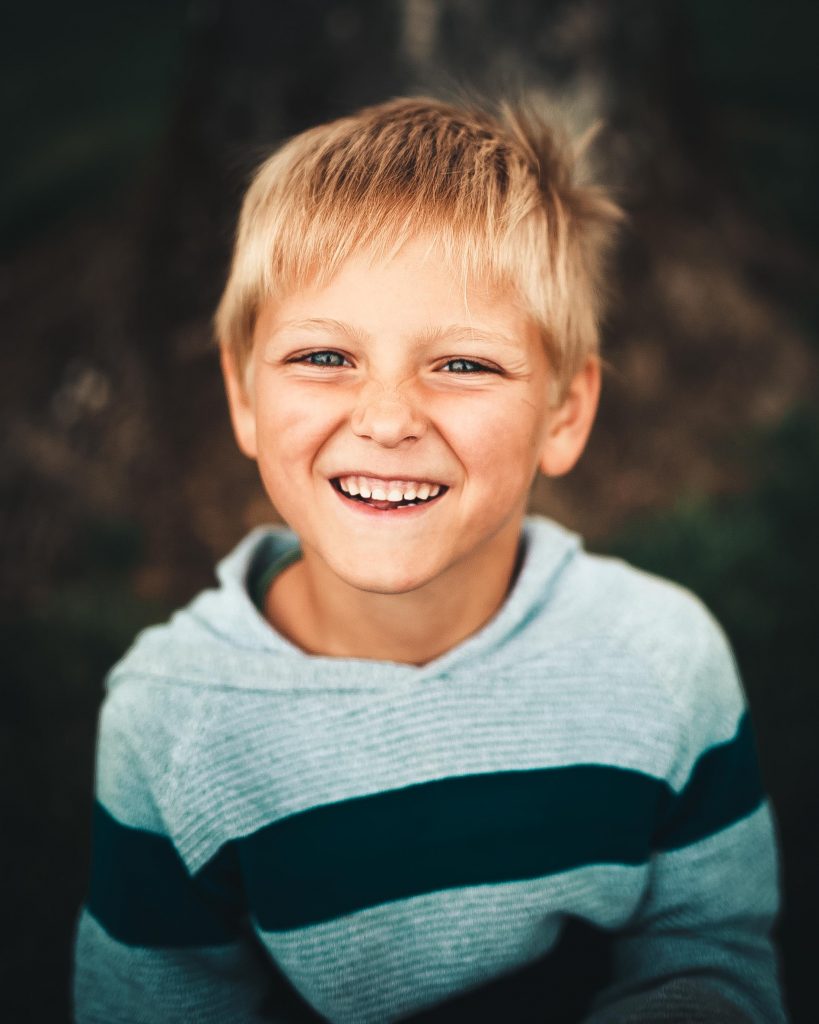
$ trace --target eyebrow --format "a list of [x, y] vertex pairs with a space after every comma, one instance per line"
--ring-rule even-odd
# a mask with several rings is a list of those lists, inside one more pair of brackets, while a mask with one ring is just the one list
[[[469, 341], [471, 343], [488, 342], [518, 349], [520, 342], [496, 330], [468, 324], [451, 324], [443, 327], [430, 327], [420, 332], [413, 340], [418, 344], [428, 344], [448, 339]], [[369, 333], [344, 322], [329, 318], [308, 318], [300, 320], [286, 321], [278, 325], [271, 334], [271, 338], [290, 330], [340, 334], [361, 341], [368, 341], [371, 337]]]
[[431, 328], [421, 333], [419, 340], [429, 343], [440, 340], [467, 340], [471, 342], [479, 342], [484, 341], [504, 345], [508, 347], [519, 347], [520, 341], [510, 337], [496, 330], [478, 325], [466, 324], [454, 324], [439, 328]]
[[270, 335], [271, 340], [281, 334], [291, 330], [305, 331], [319, 333], [329, 333], [342, 334], [351, 337], [366, 340], [368, 336], [365, 332], [356, 329], [352, 326], [337, 320], [326, 318], [308, 318], [300, 320], [285, 321], [275, 326]]

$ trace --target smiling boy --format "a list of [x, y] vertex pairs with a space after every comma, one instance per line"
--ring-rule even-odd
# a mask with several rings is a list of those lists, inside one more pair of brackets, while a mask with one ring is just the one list
[[[602, 257], [620, 213], [600, 190], [576, 182], [571, 157], [543, 122], [506, 106], [496, 115], [419, 98], [385, 103], [295, 137], [260, 168], [245, 199], [231, 273], [216, 319], [234, 433], [287, 527], [254, 530], [218, 568], [220, 586], [142, 636], [110, 675], [99, 731], [92, 880], [77, 936], [75, 996], [79, 1021], [444, 1020], [783, 1021], [771, 931], [778, 904], [777, 859], [770, 810], [760, 784], [747, 710], [731, 653], [718, 626], [691, 594], [618, 562], [586, 554], [576, 535], [525, 510], [533, 478], [567, 473], [587, 443], [599, 396], [598, 329]], [[606, 952], [600, 971], [592, 971], [592, 948]]]
[[243, 451], [255, 459], [273, 504], [300, 539], [303, 557], [274, 580], [264, 608], [271, 622], [302, 649], [321, 654], [425, 664], [475, 632], [499, 607], [509, 586], [530, 486], [538, 468], [550, 475], [566, 471], [579, 455], [592, 422], [599, 385], [598, 361], [589, 355], [559, 408], [549, 403], [555, 381], [539, 334], [519, 304], [497, 289], [463, 288], [430, 237], [409, 240], [389, 262], [372, 264], [364, 253], [350, 257], [327, 285], [309, 287], [279, 302], [270, 299], [259, 312], [250, 359], [251, 393], [246, 395], [228, 349], [222, 350], [236, 433]]

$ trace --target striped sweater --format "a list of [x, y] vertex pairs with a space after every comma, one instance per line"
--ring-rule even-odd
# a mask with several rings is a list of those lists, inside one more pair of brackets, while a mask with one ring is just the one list
[[761, 787], [750, 721], [730, 649], [715, 621], [691, 593], [612, 559], [586, 554], [577, 536], [542, 517], [528, 516], [522, 530], [520, 570], [503, 606], [478, 632], [425, 666], [307, 654], [275, 632], [250, 596], [271, 568], [298, 556], [297, 537], [285, 528], [255, 529], [217, 568], [219, 588], [205, 591], [167, 623], [144, 631], [109, 676], [99, 724], [91, 881], [75, 937], [74, 997], [77, 1021], [90, 1022], [446, 1021], [785, 1021], [770, 930], [778, 905], [778, 865], [771, 811]]

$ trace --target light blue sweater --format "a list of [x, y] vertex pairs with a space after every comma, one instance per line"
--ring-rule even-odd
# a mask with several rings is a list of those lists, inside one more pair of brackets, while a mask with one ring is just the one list
[[[218, 567], [219, 589], [205, 591], [164, 625], [146, 630], [110, 674], [99, 726], [92, 878], [76, 935], [75, 995], [78, 1022], [247, 1022], [325, 1018], [338, 1023], [416, 1020], [569, 1020], [585, 1001], [588, 1022], [785, 1020], [769, 931], [778, 908], [778, 866], [771, 814], [761, 788], [749, 719], [730, 648], [711, 616], [689, 592], [621, 563], [584, 552], [577, 536], [539, 516], [525, 520], [521, 570], [503, 606], [479, 632], [425, 666], [307, 655], [270, 628], [248, 594], [248, 580], [298, 544], [294, 534], [278, 527], [253, 531]], [[607, 940], [611, 973], [598, 992], [584, 973], [585, 945], [566, 957], [566, 936], [579, 927]]]

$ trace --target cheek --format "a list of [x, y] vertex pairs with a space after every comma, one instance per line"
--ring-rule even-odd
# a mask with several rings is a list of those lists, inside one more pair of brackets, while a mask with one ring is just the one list
[[537, 427], [531, 410], [526, 404], [508, 404], [486, 403], [485, 406], [471, 408], [450, 419], [448, 441], [459, 456], [468, 474], [476, 480], [481, 477], [514, 490], [527, 486], [537, 459]]
[[333, 430], [337, 422], [337, 415], [331, 403], [313, 394], [294, 394], [291, 390], [267, 393], [258, 413], [262, 437], [261, 442], [269, 463], [272, 457], [281, 464], [294, 464], [314, 456]]

